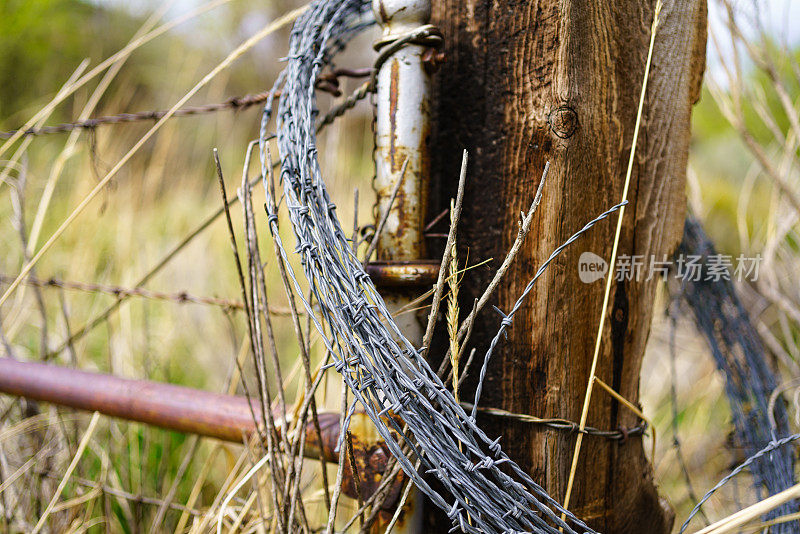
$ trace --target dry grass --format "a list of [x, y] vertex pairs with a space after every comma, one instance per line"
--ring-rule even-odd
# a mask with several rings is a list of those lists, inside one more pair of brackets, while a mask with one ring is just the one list
[[[94, 132], [4, 142], [0, 211], [1, 274], [14, 277], [41, 249], [42, 238], [60, 234], [31, 270], [41, 277], [148, 290], [236, 300], [239, 290], [227, 244], [227, 233], [220, 217], [204, 226], [208, 216], [219, 210], [210, 148], [219, 146], [226, 176], [240, 175], [244, 148], [257, 130], [259, 110], [247, 111], [141, 125], [109, 126]], [[236, 446], [104, 418], [87, 427], [88, 417], [64, 409], [0, 398], [0, 532], [30, 532], [40, 522], [45, 531], [208, 531], [221, 516], [224, 526], [246, 532], [262, 530], [264, 498], [257, 499], [249, 482], [239, 495], [231, 491], [263, 454], [260, 446]], [[70, 345], [63, 342], [118, 302], [114, 295], [46, 287], [19, 286], [13, 293], [5, 281], [0, 355], [26, 360], [48, 359], [60, 364], [235, 393], [256, 392], [254, 368], [247, 354], [250, 347], [241, 312], [220, 306], [145, 299], [135, 294]], [[159, 82], [160, 101], [142, 101], [115, 82], [126, 61], [149, 38], [158, 47], [157, 35], [174, 30], [187, 16], [162, 20], [159, 13], [145, 22], [130, 46], [108, 60], [83, 64], [57, 97], [44, 105], [31, 124], [44, 124], [55, 109], [74, 117], [166, 107], [167, 103], [217, 101], [266, 87], [243, 87], [235, 81], [249, 65], [233, 64], [230, 70], [212, 69], [222, 59], [167, 51], [158, 69], [171, 73]], [[327, 172], [338, 181], [333, 193], [344, 217], [353, 217], [346, 198], [353, 187], [370, 179], [369, 152], [352, 151], [352, 144], [364, 146], [371, 137], [367, 107], [333, 124], [319, 142]], [[275, 339], [285, 371], [283, 384], [271, 383], [295, 403], [301, 396], [306, 378], [296, 357], [298, 347], [290, 315], [275, 317]], [[265, 273], [275, 308], [289, 308], [279, 284], [278, 269], [270, 255]], [[332, 382], [317, 394], [320, 407], [338, 409], [338, 388]], [[319, 489], [307, 486], [320, 469], [306, 468], [301, 489], [312, 504]], [[322, 355], [304, 325], [313, 372]], [[192, 12], [199, 20], [221, 10], [219, 0]], [[58, 227], [78, 208], [84, 210], [71, 226]], [[263, 206], [264, 197], [260, 187], [253, 191], [253, 205]], [[316, 522], [326, 516], [323, 502], [319, 513], [308, 510]], [[268, 488], [266, 473], [258, 473], [261, 489]], [[242, 220], [238, 203], [231, 207], [235, 220]], [[280, 46], [262, 57], [280, 57]], [[274, 74], [280, 66], [276, 63], [263, 69]], [[66, 477], [72, 458], [80, 458]], [[256, 214], [264, 232], [265, 217]], [[195, 235], [175, 253], [176, 246]], [[353, 506], [344, 501], [342, 511]]]
[[[222, 216], [208, 219], [221, 208], [210, 148], [218, 147], [227, 189], [233, 198], [240, 175], [255, 177], [255, 169], [245, 169], [244, 148], [255, 135], [259, 114], [255, 109], [232, 114], [173, 120], [151, 125], [116, 126], [60, 137], [22, 139], [3, 143], [0, 188], [0, 273], [13, 279], [27, 267], [42, 280], [54, 276], [64, 280], [236, 300], [243, 297]], [[339, 529], [363, 516], [357, 502], [336, 492], [337, 465], [324, 466], [330, 488], [322, 488], [319, 462], [283, 458], [282, 486], [265, 466], [270, 453], [259, 443], [235, 445], [175, 433], [3, 397], [0, 401], [0, 532], [28, 532], [40, 527], [58, 532], [209, 531], [269, 532], [280, 527], [275, 501], [304, 503], [294, 514], [314, 529], [331, 521]], [[120, 306], [115, 295], [22, 285], [14, 289], [3, 281], [0, 354], [26, 360], [50, 359], [60, 364], [258, 397], [260, 379], [272, 393], [270, 401], [296, 415], [318, 381], [316, 410], [340, 410], [343, 393], [335, 380], [317, 379], [326, 356], [305, 317], [291, 313], [271, 316], [276, 358], [272, 359], [267, 334], [256, 365], [245, 312], [219, 306], [126, 296]], [[714, 228], [736, 228], [736, 241], [721, 240], [725, 252], [763, 255], [762, 276], [757, 283], [740, 287], [786, 384], [792, 414], [800, 417], [798, 388], [790, 380], [800, 375], [800, 296], [795, 283], [798, 266], [798, 150], [800, 135], [797, 106], [800, 78], [789, 48], [740, 29], [745, 23], [733, 5], [722, 2], [729, 32], [713, 34], [713, 47], [737, 51], [709, 84], [703, 107], [717, 107], [736, 135], [730, 146], [745, 148], [747, 171], [725, 182], [705, 172], [714, 155], [693, 161], [697, 179], [689, 181], [695, 210]], [[672, 439], [659, 439], [654, 457], [656, 476], [682, 522], [697, 495], [713, 485], [739, 457], [726, 444], [730, 425], [721, 380], [703, 342], [685, 319], [677, 320], [675, 380], [680, 447], [689, 475], [690, 492]], [[80, 65], [58, 95], [43, 104], [28, 124], [45, 124], [56, 111], [76, 117], [168, 106], [177, 102], [217, 102], [231, 96], [266, 88], [237, 86], [240, 65], [214, 70], [224, 59], [164, 50], [159, 102], [143, 101], [117, 85], [129, 59], [142, 46], [184, 23], [183, 18], [163, 19], [160, 12], [145, 21], [121, 53]], [[342, 220], [356, 218], [350, 195], [358, 186], [361, 206], [371, 206], [370, 123], [366, 106], [332, 124], [321, 139], [319, 150]], [[250, 191], [254, 234], [245, 231], [248, 219], [237, 200], [230, 211], [249, 298], [268, 299], [272, 309], [291, 309], [260, 206], [266, 201], [260, 186]], [[651, 337], [642, 378], [642, 403], [661, 436], [672, 436], [670, 337], [670, 319], [658, 314]], [[469, 339], [471, 320], [486, 301], [480, 301], [459, 325], [458, 288], [460, 272], [453, 241], [448, 275], [447, 320], [454, 391], [458, 390], [462, 354]], [[711, 521], [718, 521], [757, 501], [746, 477], [715, 497], [705, 509]], [[216, 1], [187, 14], [185, 23], [215, 14], [228, 1]], [[254, 241], [264, 248], [263, 286], [252, 266]], [[259, 51], [258, 61], [283, 54], [279, 46]], [[284, 445], [297, 448], [302, 432], [287, 432]], [[250, 310], [260, 328], [266, 328], [268, 314]], [[334, 522], [327, 506], [339, 500], [339, 509]], [[92, 322], [86, 334], [64, 343]], [[372, 217], [362, 209], [362, 225]], [[258, 365], [270, 371], [259, 377]], [[263, 69], [274, 74], [278, 64]]]

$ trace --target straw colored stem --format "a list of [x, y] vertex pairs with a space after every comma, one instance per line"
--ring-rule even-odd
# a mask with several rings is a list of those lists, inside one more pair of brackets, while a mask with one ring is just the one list
[[[603, 300], [590, 372], [579, 425], [581, 430], [585, 429], [595, 379], [606, 316], [613, 279], [613, 270], [616, 260], [625, 211], [625, 204], [619, 211], [611, 257], [609, 263], [611, 270], [607, 276]], [[634, 130], [630, 154], [623, 189], [621, 202], [627, 201], [628, 194], [638, 138], [651, 63], [660, 12], [663, 4], [658, 0], [651, 29], [651, 36]], [[564, 508], [568, 508], [572, 491], [583, 438], [583, 434], [579, 433], [577, 438], [569, 474], [564, 501]]]
[[95, 430], [100, 417], [100, 413], [95, 411], [83, 436], [76, 452], [53, 496], [39, 520], [32, 531], [32, 534], [38, 534], [44, 526], [57, 501], [60, 497], [72, 473], [76, 467], [82, 456]]

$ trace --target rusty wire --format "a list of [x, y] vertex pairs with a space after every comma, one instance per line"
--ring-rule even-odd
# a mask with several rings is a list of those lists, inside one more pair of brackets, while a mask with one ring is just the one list
[[[114, 124], [120, 124], [159, 120], [167, 114], [167, 110], [151, 110], [133, 113], [122, 113], [98, 117], [85, 120], [65, 123], [26, 130], [23, 135], [28, 136], [37, 136], [70, 132], [77, 129], [92, 130], [99, 126]], [[244, 109], [264, 102], [266, 98], [265, 92], [241, 97], [233, 97], [223, 102], [182, 108], [173, 113], [173, 117], [177, 117], [207, 114], [225, 110]], [[0, 139], [7, 139], [16, 134], [18, 130], [0, 132]]]
[[[27, 129], [23, 135], [28, 136], [37, 136], [70, 132], [74, 130], [93, 130], [101, 125], [124, 124], [160, 120], [169, 112], [165, 110], [150, 110], [133, 113], [121, 113], [54, 125]], [[190, 106], [177, 110], [171, 117], [180, 117], [209, 114], [221, 111], [246, 109], [259, 104], [263, 104], [267, 99], [269, 92], [263, 92], [255, 94], [250, 94], [240, 97], [233, 97], [219, 103]], [[316, 88], [336, 96], [341, 96], [338, 77], [359, 78], [370, 77], [373, 69], [360, 69], [338, 68], [321, 76]], [[0, 132], [0, 139], [7, 139], [17, 134], [18, 130]], [[349, 108], [342, 110], [327, 122], [331, 122]], [[357, 100], [351, 103], [348, 98], [349, 107], [354, 106]]]
[[[588, 426], [581, 429], [579, 423], [567, 419], [555, 418], [540, 418], [532, 415], [512, 412], [496, 408], [480, 407], [476, 411], [494, 416], [546, 427], [551, 429], [564, 431], [570, 433], [581, 433], [588, 436], [604, 438], [614, 441], [624, 441], [633, 436], [644, 435], [647, 429], [647, 423], [643, 422], [631, 428], [620, 428], [616, 430], [604, 430]], [[473, 404], [461, 401], [461, 405], [466, 409], [473, 409]]]
[[[185, 291], [175, 292], [163, 292], [150, 290], [143, 287], [128, 287], [76, 281], [71, 281], [54, 278], [43, 279], [29, 276], [23, 281], [24, 285], [46, 288], [57, 288], [82, 292], [105, 294], [119, 298], [136, 297], [159, 301], [167, 301], [182, 304], [188, 303], [218, 307], [228, 310], [243, 310], [243, 303], [237, 300], [195, 295]], [[270, 315], [279, 316], [291, 316], [291, 311], [287, 308], [270, 306]], [[0, 274], [0, 283], [10, 283], [14, 280], [13, 276]], [[303, 314], [300, 310], [298, 313]]]
[[[83, 292], [106, 294], [120, 298], [135, 296], [152, 300], [169, 301], [182, 304], [190, 303], [215, 306], [227, 309], [242, 310], [243, 306], [241, 301], [212, 297], [192, 295], [185, 291], [168, 293], [150, 290], [142, 287], [126, 287], [74, 281], [69, 281], [56, 278], [42, 279], [28, 276], [22, 283], [33, 287], [52, 288], [58, 288]], [[11, 283], [16, 277], [0, 274], [0, 283]], [[284, 315], [289, 313], [288, 310], [273, 310], [274, 314]]]

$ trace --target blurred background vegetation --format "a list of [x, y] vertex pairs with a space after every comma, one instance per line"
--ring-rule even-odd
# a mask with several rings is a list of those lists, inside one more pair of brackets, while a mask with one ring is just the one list
[[[800, 256], [796, 224], [799, 213], [782, 187], [797, 191], [799, 54], [792, 36], [755, 23], [764, 6], [746, 9], [712, 0], [712, 38], [709, 43], [710, 68], [702, 98], [695, 109], [687, 197], [722, 253], [765, 256], [763, 281], [740, 288], [783, 376], [796, 376], [800, 356], [797, 276]], [[210, 149], [219, 148], [230, 197], [240, 182], [246, 144], [257, 136], [260, 108], [172, 119], [144, 146], [36, 267], [36, 276], [132, 288], [168, 252], [221, 205]], [[244, 323], [236, 312], [222, 307], [133, 297], [71, 346], [63, 342], [116, 301], [114, 295], [24, 286], [0, 311], [3, 336], [0, 353], [27, 360], [49, 359], [65, 365], [224, 391], [234, 375], [237, 356], [245, 364], [245, 383], [254, 381], [246, 351]], [[225, 481], [242, 456], [242, 448], [105, 418], [61, 500], [74, 503], [53, 513], [54, 531], [169, 531], [196, 523], [225, 487]], [[0, 130], [16, 129], [49, 101], [87, 58], [90, 68], [124, 47], [162, 4], [63, 0], [6, 0], [0, 3]], [[36, 137], [24, 150], [7, 152], [0, 182], [0, 286], [4, 290], [33, 252], [153, 123], [147, 122], [83, 132]], [[49, 125], [76, 119], [95, 96], [97, 103], [88, 116], [169, 108], [244, 39], [296, 4], [287, 0], [260, 2], [233, 0], [197, 16], [135, 50], [104, 90], [98, 77], [71, 96], [42, 122]], [[42, 450], [42, 459], [2, 493], [7, 517], [0, 517], [10, 531], [28, 531], [46, 505], [73, 453], [88, 418], [80, 413], [0, 398], [0, 470], [6, 478]], [[704, 344], [687, 320], [678, 321], [677, 396], [682, 449], [695, 489], [703, 494], [737, 458], [726, 445], [730, 424], [720, 378]], [[321, 136], [320, 153], [342, 221], [353, 220], [353, 188], [360, 188], [360, 223], [372, 221], [371, 109], [364, 102]], [[661, 435], [655, 459], [656, 475], [681, 520], [692, 506], [672, 441], [668, 347], [669, 319], [662, 313], [654, 324], [642, 378], [642, 403]], [[220, 218], [179, 253], [145, 285], [151, 290], [235, 299], [240, 295], [224, 222]], [[268, 89], [279, 72], [288, 32], [283, 30], [265, 39], [197, 94], [189, 105], [215, 103]], [[289, 318], [275, 318], [286, 370], [295, 368], [297, 348]], [[171, 2], [155, 25], [175, 20], [202, 4], [187, 0]], [[708, 513], [712, 518], [737, 509], [738, 499], [729, 492], [713, 499]], [[341, 63], [353, 67], [369, 65], [368, 46], [353, 46]], [[32, 428], [20, 427], [25, 417], [41, 413], [48, 423]], [[269, 297], [277, 308], [286, 306], [282, 289], [272, 284]], [[321, 404], [338, 410], [338, 395], [325, 389]], [[760, 147], [774, 172], [767, 172], [752, 147]], [[300, 373], [290, 373], [289, 391], [298, 387]], [[360, 82], [343, 80], [345, 96]], [[175, 486], [169, 501], [184, 504], [165, 508], [163, 500]], [[783, 11], [769, 7], [767, 15], [779, 19]], [[263, 195], [256, 189], [255, 207], [263, 205]], [[242, 216], [237, 205], [232, 214], [238, 224]], [[41, 202], [50, 187], [53, 201]]]
[[[235, 196], [241, 180], [246, 145], [259, 134], [260, 107], [171, 120], [144, 146], [36, 267], [36, 277], [130, 287], [222, 205], [211, 153], [214, 146], [219, 150], [230, 198]], [[135, 378], [145, 378], [225, 392], [239, 356], [250, 391], [256, 391], [250, 358], [244, 358], [246, 329], [238, 311], [223, 307], [134, 298], [70, 346], [63, 342], [117, 301], [113, 294], [24, 287], [0, 311], [4, 341], [0, 353], [25, 360], [41, 360], [44, 354], [57, 363]], [[93, 491], [92, 484], [103, 483], [102, 496], [53, 514], [53, 531], [79, 530], [109, 514], [111, 531], [148, 532], [158, 518], [158, 531], [169, 531], [188, 522], [181, 509], [168, 508], [159, 518], [160, 500], [175, 485], [172, 502], [186, 504], [192, 496], [197, 508], [211, 505], [242, 454], [242, 448], [120, 421], [104, 420], [74, 478], [64, 493], [64, 500]], [[89, 62], [83, 73], [124, 47], [163, 4], [59, 0], [31, 1], [0, 2], [0, 131], [18, 128], [53, 98], [86, 58]], [[82, 131], [71, 143], [69, 133], [38, 137], [23, 151], [5, 153], [0, 190], [0, 286], [4, 290], [32, 251], [36, 251], [92, 188], [156, 121]], [[99, 75], [56, 108], [42, 123], [53, 124], [75, 120], [94, 97], [100, 97], [88, 116], [168, 109], [239, 44], [280, 15], [299, 5], [289, 2], [218, 1], [219, 6], [198, 15], [135, 50], [103, 91]], [[0, 469], [7, 478], [40, 450], [47, 458], [2, 492], [11, 531], [29, 531], [52, 495], [86, 425], [86, 415], [2, 398], [0, 402]], [[224, 221], [219, 218], [178, 253], [146, 285], [150, 290], [242, 300]], [[353, 188], [361, 187], [362, 224], [372, 219], [371, 108], [364, 102], [323, 134], [319, 146], [335, 184], [332, 191], [343, 217], [353, 219]], [[199, 92], [187, 105], [216, 103], [269, 89], [281, 67], [279, 60], [286, 52], [287, 28], [263, 40]], [[297, 347], [290, 317], [274, 318], [291, 399], [299, 381]], [[67, 432], [51, 427], [15, 438], [14, 424], [40, 412], [51, 421], [63, 421]], [[206, 3], [169, 1], [156, 25], [173, 22]], [[270, 286], [272, 306], [287, 309], [280, 284]], [[345, 97], [362, 81], [341, 80]], [[238, 204], [231, 209], [235, 225], [241, 229], [242, 211]], [[104, 490], [123, 491], [146, 500], [126, 500]], [[358, 45], [345, 64], [362, 65]], [[40, 203], [49, 183], [53, 187], [51, 203]], [[254, 201], [257, 211], [265, 200], [258, 187]], [[277, 281], [277, 269], [268, 267], [268, 277]], [[338, 410], [339, 394], [330, 399], [331, 407]], [[250, 177], [259, 174], [254, 160]], [[103, 531], [102, 521], [92, 530]], [[42, 225], [36, 229], [37, 211]]]

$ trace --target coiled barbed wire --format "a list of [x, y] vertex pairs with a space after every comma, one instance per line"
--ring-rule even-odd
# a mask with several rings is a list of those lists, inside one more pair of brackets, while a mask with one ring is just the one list
[[[268, 222], [296, 289], [334, 362], [329, 365], [340, 373], [356, 399], [348, 411], [345, 428], [357, 403], [361, 404], [390, 450], [412, 482], [446, 513], [456, 529], [472, 533], [503, 533], [532, 532], [545, 534], [595, 532], [554, 500], [501, 450], [499, 439], [491, 440], [457, 402], [415, 347], [402, 334], [354, 252], [342, 228], [321, 175], [316, 149], [315, 122], [317, 118], [314, 85], [323, 67], [331, 60], [331, 45], [370, 16], [365, 0], [316, 0], [296, 22], [291, 34], [287, 65], [266, 101], [260, 134], [265, 140], [276, 91], [281, 90], [276, 119], [284, 200], [296, 241], [295, 253], [300, 255], [303, 273], [318, 306], [316, 315], [303, 291], [278, 232], [278, 214], [268, 207]], [[262, 176], [268, 176], [267, 142], [261, 141]], [[444, 491], [440, 493], [427, 482], [426, 475], [435, 475]]]

